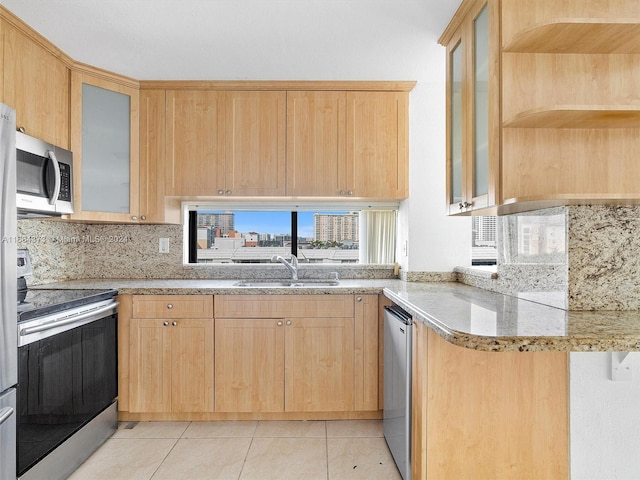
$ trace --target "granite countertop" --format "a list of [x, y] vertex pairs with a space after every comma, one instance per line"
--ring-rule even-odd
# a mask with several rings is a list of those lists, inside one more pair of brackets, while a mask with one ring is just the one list
[[554, 306], [558, 296], [557, 292], [537, 292], [534, 297], [537, 301], [492, 292], [454, 282], [430, 283], [404, 282], [400, 280], [341, 280], [339, 286], [325, 287], [310, 286], [300, 287], [235, 287], [236, 280], [159, 280], [90, 279], [61, 282], [33, 287], [47, 289], [90, 289], [113, 288], [124, 294], [280, 294], [383, 294], [413, 315], [414, 320], [423, 322], [450, 343], [467, 348], [486, 351], [640, 351], [640, 311], [568, 311]]

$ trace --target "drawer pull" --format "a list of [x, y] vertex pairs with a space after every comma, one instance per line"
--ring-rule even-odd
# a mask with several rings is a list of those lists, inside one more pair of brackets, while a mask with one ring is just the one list
[[177, 326], [177, 322], [175, 321], [173, 321], [172, 324], [172, 326]]
[[173, 307], [173, 305], [171, 304], [167, 304], [167, 309], [172, 309]]
[[169, 323], [166, 321], [164, 321], [163, 324], [163, 326], [168, 326]]

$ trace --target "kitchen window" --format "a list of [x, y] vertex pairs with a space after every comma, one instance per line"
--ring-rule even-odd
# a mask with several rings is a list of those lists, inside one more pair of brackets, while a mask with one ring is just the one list
[[293, 253], [302, 264], [391, 264], [395, 262], [397, 206], [364, 207], [356, 205], [329, 206], [324, 205], [306, 206], [267, 205], [259, 208], [255, 205], [187, 205], [186, 210], [186, 256], [188, 263], [209, 264], [269, 264], [273, 255], [280, 255], [287, 258]]
[[474, 216], [472, 219], [472, 266], [491, 266], [497, 264], [497, 246], [496, 242], [497, 232], [497, 217], [493, 216]]

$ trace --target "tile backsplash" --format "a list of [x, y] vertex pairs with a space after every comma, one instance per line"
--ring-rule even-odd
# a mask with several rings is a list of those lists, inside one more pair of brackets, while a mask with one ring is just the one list
[[[285, 276], [286, 272], [283, 266], [275, 264], [255, 265], [183, 265], [183, 231], [181, 225], [139, 225], [81, 224], [47, 219], [43, 220], [19, 220], [18, 225], [18, 248], [29, 248], [33, 263], [34, 275], [28, 282], [32, 285], [65, 280], [90, 278], [171, 279], [247, 278], [266, 277], [275, 278]], [[392, 266], [358, 265], [325, 265], [317, 266], [300, 264], [300, 274], [301, 278], [326, 276], [336, 270], [341, 278], [394, 278]], [[159, 238], [169, 238], [169, 253], [159, 253]]]

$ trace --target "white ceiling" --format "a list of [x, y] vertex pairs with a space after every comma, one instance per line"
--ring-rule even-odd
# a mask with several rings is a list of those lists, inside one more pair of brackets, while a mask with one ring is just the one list
[[4, 6], [75, 60], [138, 79], [160, 79], [297, 80], [366, 80], [361, 67], [369, 62], [386, 62], [389, 79], [407, 79], [412, 67], [401, 64], [405, 50], [424, 48], [425, 42], [435, 43], [462, 0], [116, 0], [0, 0]]

